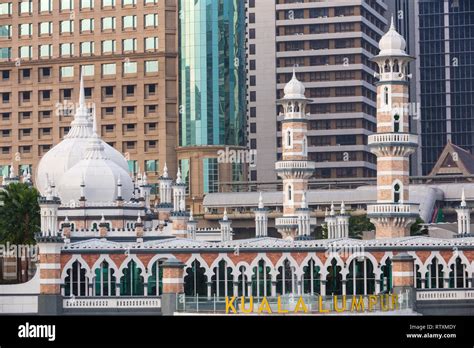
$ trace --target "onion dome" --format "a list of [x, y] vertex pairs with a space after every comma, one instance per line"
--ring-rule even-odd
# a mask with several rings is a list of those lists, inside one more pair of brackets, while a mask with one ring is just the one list
[[[102, 141], [95, 132], [89, 140], [83, 159], [73, 166], [67, 171], [63, 175], [59, 185], [59, 196], [62, 202], [66, 203], [79, 200], [83, 196], [87, 201], [94, 202], [112, 202], [116, 201], [120, 194], [124, 200], [130, 200], [133, 195], [133, 184], [128, 172], [108, 157]], [[120, 193], [116, 183], [118, 182], [121, 184]]]
[[[89, 141], [93, 135], [93, 130], [95, 122], [95, 109], [92, 118], [87, 108], [85, 101], [83, 74], [81, 74], [80, 91], [79, 105], [76, 110], [73, 122], [71, 123], [71, 127], [64, 139], [45, 154], [39, 163], [36, 178], [36, 186], [42, 195], [44, 194], [48, 183], [48, 176], [58, 182], [62, 180], [63, 174], [80, 161], [83, 157]], [[102, 142], [105, 154], [109, 159], [128, 172], [128, 163], [122, 154], [106, 143]]]
[[306, 99], [305, 94], [305, 86], [297, 79], [295, 70], [293, 68], [293, 74], [292, 78], [286, 85], [284, 89], [284, 93], [285, 95], [283, 99]]
[[393, 16], [392, 15], [391, 24], [389, 30], [381, 39], [379, 43], [379, 47], [381, 51], [379, 56], [406, 56], [406, 41], [403, 36], [398, 33], [395, 27]]

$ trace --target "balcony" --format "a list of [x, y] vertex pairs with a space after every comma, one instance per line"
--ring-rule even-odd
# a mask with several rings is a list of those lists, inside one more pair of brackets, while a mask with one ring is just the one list
[[[279, 218], [275, 219], [275, 225], [278, 227], [295, 227], [295, 229], [298, 225], [298, 217], [282, 217], [284, 218]], [[314, 226], [318, 223], [317, 222], [316, 218], [310, 218], [310, 225]]]
[[281, 161], [276, 163], [276, 170], [279, 171], [291, 170], [314, 171], [316, 168], [316, 164], [315, 162], [307, 161]]
[[403, 145], [412, 147], [416, 147], [418, 144], [418, 136], [413, 134], [405, 133], [384, 133], [382, 134], [378, 134], [370, 135], [368, 142], [369, 146], [378, 146], [382, 145], [389, 146], [393, 145], [398, 146]]
[[367, 205], [367, 215], [374, 217], [390, 217], [415, 216], [419, 215], [419, 204], [387, 203], [382, 203], [380, 204]]

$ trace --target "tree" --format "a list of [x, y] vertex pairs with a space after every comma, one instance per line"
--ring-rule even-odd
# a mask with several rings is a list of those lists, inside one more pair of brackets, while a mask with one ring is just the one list
[[411, 226], [410, 233], [411, 236], [417, 236], [426, 235], [428, 234], [428, 230], [421, 225], [425, 223], [424, 222], [423, 219], [419, 218], [417, 218], [416, 222]]
[[375, 230], [375, 226], [371, 223], [369, 218], [365, 215], [363, 216], [351, 216], [349, 222], [349, 237], [357, 239], [361, 239], [362, 237], [363, 232], [368, 231], [373, 231]]
[[[6, 243], [7, 242], [17, 246], [26, 245], [35, 245], [34, 234], [40, 231], [40, 209], [38, 199], [40, 196], [38, 191], [34, 188], [22, 183], [13, 183], [0, 190], [0, 242]], [[25, 278], [22, 277], [22, 272], [21, 253], [17, 252], [17, 278], [18, 282], [28, 281], [28, 254], [26, 262]]]

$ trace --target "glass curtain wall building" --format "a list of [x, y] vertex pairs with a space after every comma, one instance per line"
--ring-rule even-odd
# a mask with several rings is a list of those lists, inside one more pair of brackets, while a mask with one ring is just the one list
[[474, 57], [472, 53], [474, 49], [474, 2], [465, 0], [418, 0], [419, 59], [420, 69], [419, 93], [421, 102], [422, 167], [423, 175], [428, 175], [431, 171], [448, 141], [472, 152], [474, 151]]
[[243, 0], [179, 0], [180, 60], [180, 147], [215, 145], [246, 146], [246, 90], [245, 57], [246, 53], [245, 38], [245, 6]]
[[[209, 193], [218, 192], [223, 182], [228, 182], [232, 180], [236, 164], [218, 158], [221, 151], [244, 149], [246, 145], [246, 18], [245, 2], [241, 0], [179, 0], [179, 7], [179, 117], [179, 138], [178, 159], [182, 166], [189, 189], [188, 196], [192, 201], [194, 211], [199, 211], [202, 198]], [[239, 163], [240, 171], [244, 171], [244, 166]]]

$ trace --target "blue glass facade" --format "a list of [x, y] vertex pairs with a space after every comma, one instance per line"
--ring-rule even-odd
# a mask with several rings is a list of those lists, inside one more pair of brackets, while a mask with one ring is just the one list
[[420, 68], [421, 123], [422, 143], [422, 175], [428, 175], [437, 161], [449, 138], [455, 144], [473, 152], [474, 146], [474, 56], [474, 1], [454, 0], [425, 0], [419, 2]]
[[245, 10], [244, 0], [179, 0], [179, 6], [179, 41], [180, 57], [179, 63], [180, 83], [180, 146], [185, 147], [192, 146], [215, 145], [246, 146], [246, 107]]

